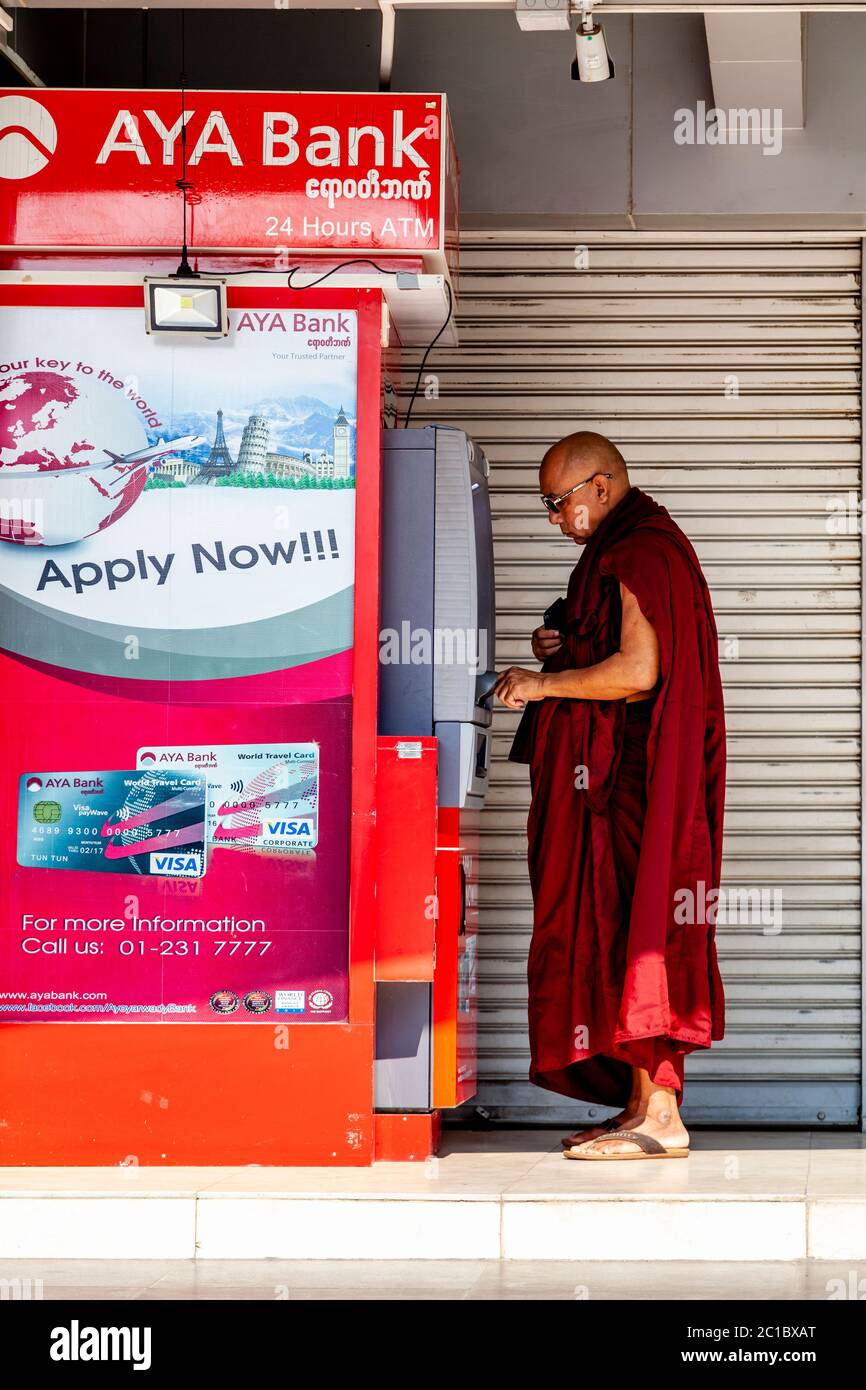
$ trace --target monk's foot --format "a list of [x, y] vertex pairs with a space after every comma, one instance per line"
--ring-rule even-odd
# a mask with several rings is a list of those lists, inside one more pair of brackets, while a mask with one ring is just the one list
[[639, 1145], [628, 1140], [628, 1132], [636, 1132], [649, 1138], [667, 1149], [689, 1149], [689, 1135], [674, 1104], [639, 1112], [625, 1119], [613, 1134], [598, 1136], [594, 1142], [588, 1141], [582, 1136], [579, 1144], [573, 1147], [585, 1149], [587, 1142], [592, 1142], [593, 1153], [616, 1155], [634, 1155], [638, 1150]]
[[637, 1111], [628, 1107], [617, 1115], [594, 1126], [576, 1131], [562, 1138], [561, 1143], [564, 1149], [575, 1147], [583, 1143], [591, 1142], [595, 1138], [601, 1137], [615, 1129], [619, 1129], [622, 1124], [636, 1115]]

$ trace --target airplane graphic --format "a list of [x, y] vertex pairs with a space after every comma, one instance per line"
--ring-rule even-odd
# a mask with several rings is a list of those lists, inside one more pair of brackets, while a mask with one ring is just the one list
[[[150, 445], [140, 450], [124, 455], [117, 454], [107, 449], [103, 450], [116, 465], [131, 469], [144, 463], [149, 463], [168, 454], [194, 448], [207, 442], [204, 436], [192, 434], [169, 441], [161, 439], [154, 445]], [[104, 463], [86, 466], [88, 470], [105, 467]]]

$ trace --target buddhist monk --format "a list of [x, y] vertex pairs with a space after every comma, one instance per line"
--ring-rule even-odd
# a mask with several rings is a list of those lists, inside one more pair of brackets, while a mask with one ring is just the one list
[[689, 1156], [689, 1138], [680, 1114], [686, 1054], [724, 1036], [724, 1000], [715, 947], [715, 916], [721, 867], [725, 769], [725, 732], [716, 628], [708, 589], [695, 551], [666, 509], [630, 482], [625, 461], [614, 444], [599, 434], [578, 431], [549, 448], [540, 466], [540, 494], [551, 524], [582, 550], [564, 598], [531, 637], [541, 671], [512, 667], [498, 675], [495, 692], [506, 707], [523, 712], [509, 757], [530, 764], [531, 802], [528, 821], [528, 864], [535, 911], [528, 963], [530, 1079], [535, 1085], [619, 1112], [601, 1124], [563, 1139], [565, 1157], [599, 1161]]

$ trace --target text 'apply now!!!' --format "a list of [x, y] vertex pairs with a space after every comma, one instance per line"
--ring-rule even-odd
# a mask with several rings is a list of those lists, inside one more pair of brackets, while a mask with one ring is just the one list
[[[312, 546], [309, 533], [301, 531], [296, 539], [272, 544], [261, 542], [256, 545], [240, 544], [227, 549], [222, 541], [210, 543], [210, 548], [197, 541], [190, 548], [190, 556], [195, 573], [202, 576], [208, 567], [220, 572], [253, 569], [261, 563], [274, 567], [293, 564], [299, 558], [305, 563], [340, 559], [335, 529], [328, 527], [326, 552], [322, 531], [312, 531]], [[116, 557], [100, 563], [92, 561], [74, 563], [66, 567], [52, 559], [45, 562], [37, 586], [38, 593], [54, 582], [81, 595], [87, 589], [104, 585], [111, 591], [132, 580], [155, 582], [158, 588], [165, 583], [176, 560], [176, 552], [167, 552], [161, 556], [146, 553], [139, 548], [133, 557]]]

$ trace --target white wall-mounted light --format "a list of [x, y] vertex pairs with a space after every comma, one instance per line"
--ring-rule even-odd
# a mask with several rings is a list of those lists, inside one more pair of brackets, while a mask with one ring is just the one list
[[147, 334], [180, 337], [191, 340], [198, 338], [212, 339], [228, 336], [226, 280], [217, 278], [144, 277], [145, 305], [145, 324]]
[[600, 82], [614, 78], [614, 65], [608, 51], [603, 30], [593, 17], [592, 10], [594, 0], [588, 0], [583, 6], [576, 33], [576, 56], [572, 65], [572, 79], [584, 82]]

